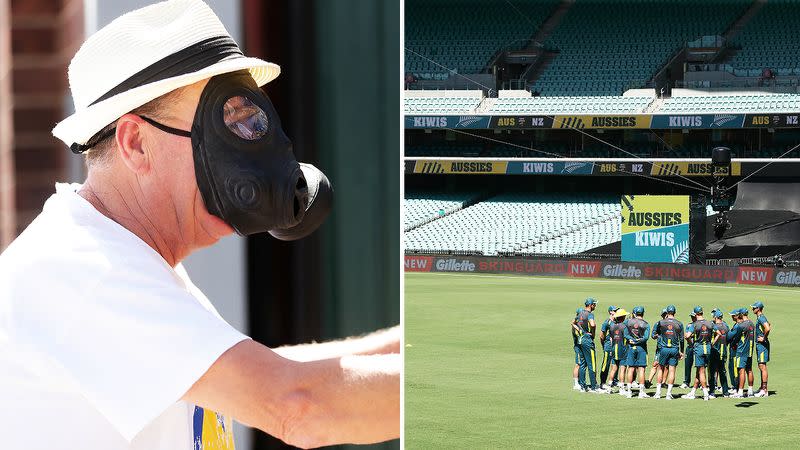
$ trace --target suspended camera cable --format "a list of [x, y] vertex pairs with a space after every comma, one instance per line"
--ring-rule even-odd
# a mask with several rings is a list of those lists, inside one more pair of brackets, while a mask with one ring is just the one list
[[534, 27], [537, 28], [537, 26], [530, 17], [529, 17], [520, 11], [519, 8], [508, 0], [504, 1], [509, 5], [521, 16], [530, 24]]
[[494, 92], [494, 89], [484, 85], [470, 78], [460, 74], [454, 69], [451, 69], [425, 56], [406, 47], [404, 47], [405, 50], [425, 59], [434, 64], [446, 70], [451, 73], [459, 76], [469, 81], [482, 87], [490, 92]]
[[[635, 158], [646, 160], [646, 159], [639, 156], [622, 148], [570, 125], [566, 125], [566, 127], [598, 141], [610, 147]], [[456, 71], [445, 66], [415, 51], [405, 48], [406, 50], [427, 60], [465, 79], [486, 89], [490, 92], [494, 92], [492, 89], [472, 79], [457, 73]], [[710, 188], [706, 185], [695, 180], [689, 178], [678, 173], [674, 174], [674, 175], [700, 187], [705, 192], [710, 192]], [[555, 123], [555, 116], [544, 114], [540, 114], [544, 117], [551, 119]], [[565, 124], [562, 121], [562, 128]]]
[[746, 180], [762, 170], [776, 161], [800, 147], [800, 144], [798, 144], [788, 150], [778, 157], [773, 159], [772, 160], [753, 172], [732, 185], [729, 189], [731, 189], [737, 186]]
[[[564, 159], [564, 156], [551, 153], [533, 148], [526, 147], [518, 144], [495, 139], [450, 128], [444, 128], [447, 130], [461, 134], [502, 144], [527, 150], [530, 150], [553, 156], [558, 159]], [[684, 188], [697, 190], [702, 192], [706, 192], [706, 190], [672, 181], [625, 170], [619, 170], [620, 172], [654, 180], [679, 186]], [[590, 161], [586, 161], [594, 167], [597, 163]]]

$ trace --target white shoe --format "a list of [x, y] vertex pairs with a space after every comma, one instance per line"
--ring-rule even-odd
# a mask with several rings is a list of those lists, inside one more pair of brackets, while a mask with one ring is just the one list
[[760, 390], [756, 393], [755, 393], [754, 397], [767, 397], [768, 395], [768, 393], [767, 392], [763, 390]]
[[603, 384], [601, 387], [602, 389], [610, 391], [612, 387], [607, 384]]
[[673, 398], [674, 397], [670, 394], [666, 394], [664, 398], [666, 400], [672, 400]]
[[728, 396], [728, 398], [743, 398], [743, 396], [737, 393], [733, 393]]
[[746, 396], [747, 397], [753, 397], [753, 391], [750, 389], [748, 389]]
[[710, 396], [704, 396], [703, 399], [705, 401], [709, 401]]
[[688, 387], [689, 386], [685, 383], [682, 384], [678, 387], [682, 389], [687, 389]]
[[581, 386], [576, 384], [577, 385], [574, 385], [572, 389], [574, 390], [578, 390], [578, 391], [582, 390]]
[[618, 393], [619, 395], [624, 396], [630, 391], [626, 391], [626, 390], [621, 388]]
[[622, 395], [627, 398], [632, 398], [632, 392], [630, 391], [625, 391]]
[[639, 386], [638, 382], [633, 381], [635, 382], [631, 383], [631, 387], [634, 388], [639, 388]]
[[709, 394], [708, 397], [708, 399], [716, 399], [716, 396], [713, 394]]
[[646, 392], [642, 391], [641, 390], [637, 398], [650, 398], [650, 397]]
[[662, 398], [660, 393], [657, 393], [651, 398], [656, 399], [660, 399]]
[[696, 399], [695, 394], [691, 393], [690, 393], [680, 397], [683, 399]]

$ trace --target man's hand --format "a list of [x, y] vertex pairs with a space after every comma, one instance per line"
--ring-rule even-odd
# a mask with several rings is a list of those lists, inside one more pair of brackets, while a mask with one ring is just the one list
[[764, 336], [759, 336], [757, 339], [758, 342], [763, 342], [765, 341]]
[[400, 376], [402, 361], [399, 354], [354, 356], [300, 362], [287, 359], [255, 341], [245, 340], [227, 350], [189, 390], [181, 399], [205, 408], [229, 415], [240, 422], [255, 427], [292, 445], [300, 447], [316, 447], [342, 443], [371, 443], [398, 438], [400, 433]]
[[679, 360], [683, 360], [684, 356], [684, 353], [679, 353]]

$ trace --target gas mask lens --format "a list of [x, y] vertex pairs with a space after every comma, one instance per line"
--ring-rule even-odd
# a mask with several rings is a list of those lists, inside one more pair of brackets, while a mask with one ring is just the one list
[[267, 134], [269, 122], [267, 116], [263, 110], [246, 97], [242, 96], [235, 96], [230, 98], [225, 102], [223, 116], [224, 122], [228, 128], [236, 135], [245, 140], [258, 140]]

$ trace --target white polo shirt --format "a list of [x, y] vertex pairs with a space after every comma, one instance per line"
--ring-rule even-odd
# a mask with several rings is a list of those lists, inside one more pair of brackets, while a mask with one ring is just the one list
[[76, 193], [80, 185], [56, 184], [56, 193], [48, 199], [41, 214], [0, 256], [0, 400], [0, 447], [9, 449], [76, 450], [186, 450], [233, 449], [232, 420], [179, 400], [225, 350], [247, 338], [223, 320], [205, 296], [193, 285], [182, 266], [170, 267], [158, 253], [128, 230], [103, 215]]

